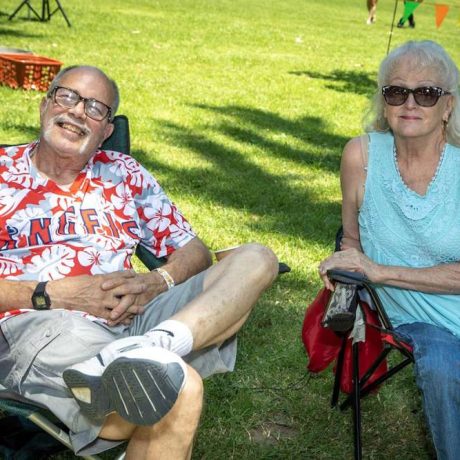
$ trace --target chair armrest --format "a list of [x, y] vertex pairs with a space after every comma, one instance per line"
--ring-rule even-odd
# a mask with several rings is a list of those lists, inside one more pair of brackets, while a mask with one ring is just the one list
[[363, 273], [332, 269], [327, 271], [327, 274], [330, 280], [340, 282], [346, 284], [354, 284], [360, 286], [362, 286], [368, 283], [368, 279]]
[[279, 263], [279, 268], [278, 272], [280, 275], [286, 273], [290, 272], [291, 270], [290, 265], [289, 267], [286, 263], [280, 262]]
[[138, 244], [136, 248], [136, 255], [140, 260], [150, 271], [161, 266], [166, 263], [166, 257], [160, 258], [156, 258], [150, 251], [140, 244]]

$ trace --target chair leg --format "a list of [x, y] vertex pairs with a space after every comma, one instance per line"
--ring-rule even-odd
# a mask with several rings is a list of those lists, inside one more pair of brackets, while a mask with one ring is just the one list
[[[375, 382], [366, 386], [366, 384], [369, 379], [373, 374], [382, 362], [384, 361], [391, 350], [390, 348], [385, 348], [379, 356], [365, 374], [360, 380], [360, 396], [361, 398], [368, 394], [372, 389], [376, 388]], [[344, 410], [352, 403], [352, 395], [349, 395], [341, 404], [339, 409]]]
[[[45, 417], [43, 417], [40, 413], [36, 412], [31, 414], [27, 417], [29, 420], [49, 434], [71, 450], [72, 448], [69, 435], [58, 427], [52, 423]], [[100, 460], [100, 457], [96, 455], [91, 455], [82, 457], [86, 460]]]
[[49, 14], [49, 18], [50, 17], [59, 10], [63, 16], [69, 28], [70, 26], [71, 28], [71, 24], [61, 4], [59, 0], [55, 0], [57, 5], [57, 7], [53, 12]]
[[36, 17], [40, 20], [41, 20], [41, 17], [40, 16], [31, 5], [30, 2], [30, 0], [25, 0], [21, 2], [21, 3], [16, 9], [9, 17], [8, 19], [11, 20], [15, 17], [18, 12], [25, 6], [27, 6], [28, 10], [28, 12], [32, 11]]
[[50, 13], [49, 0], [42, 0], [42, 21], [48, 21], [50, 17]]
[[362, 460], [361, 428], [361, 418], [360, 399], [359, 364], [359, 347], [358, 349], [359, 342], [353, 344], [352, 348], [353, 358], [353, 411], [354, 433], [354, 456], [355, 460]]
[[365, 387], [361, 392], [361, 397], [364, 397], [388, 379], [405, 367], [413, 362], [413, 358], [406, 358], [401, 362], [390, 369], [382, 376], [374, 381], [373, 383]]
[[331, 400], [331, 407], [336, 407], [338, 403], [339, 396], [340, 390], [340, 385], [343, 368], [344, 362], [344, 358], [347, 342], [347, 338], [345, 335], [342, 340], [341, 349], [340, 347], [338, 358], [337, 357], [336, 370], [334, 384], [333, 392]]

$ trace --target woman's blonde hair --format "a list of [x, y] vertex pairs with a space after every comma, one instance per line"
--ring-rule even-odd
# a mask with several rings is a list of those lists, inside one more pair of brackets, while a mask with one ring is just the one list
[[420, 70], [430, 69], [436, 76], [440, 86], [451, 94], [453, 98], [453, 108], [445, 129], [447, 141], [452, 144], [460, 147], [460, 111], [458, 87], [459, 83], [459, 70], [454, 62], [441, 45], [425, 39], [424, 41], [410, 41], [394, 49], [382, 62], [379, 70], [377, 91], [372, 99], [370, 108], [366, 114], [364, 120], [366, 131], [378, 131], [382, 132], [391, 130], [384, 115], [384, 100], [381, 90], [383, 86], [388, 85], [395, 69], [405, 60], [409, 58], [415, 69]]

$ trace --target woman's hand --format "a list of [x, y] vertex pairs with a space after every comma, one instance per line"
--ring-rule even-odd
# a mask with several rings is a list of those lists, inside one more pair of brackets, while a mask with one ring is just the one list
[[371, 260], [361, 251], [355, 248], [351, 248], [340, 251], [334, 253], [320, 263], [318, 268], [319, 274], [326, 288], [334, 291], [334, 286], [327, 276], [327, 271], [333, 269], [337, 269], [346, 271], [359, 272], [363, 274], [371, 281], [375, 280], [379, 266]]

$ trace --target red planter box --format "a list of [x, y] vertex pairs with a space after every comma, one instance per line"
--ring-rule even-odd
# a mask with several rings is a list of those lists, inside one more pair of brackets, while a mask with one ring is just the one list
[[13, 88], [21, 88], [29, 90], [47, 91], [50, 84], [54, 77], [59, 71], [62, 65], [62, 62], [52, 59], [40, 56], [28, 54], [0, 54], [0, 83]]

